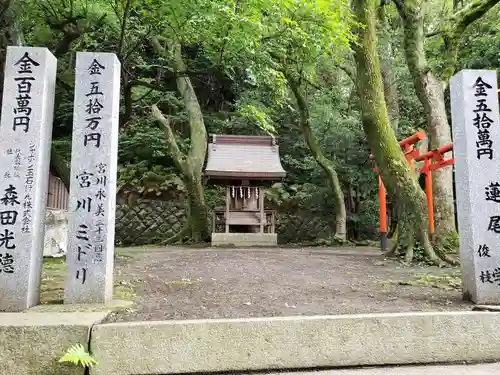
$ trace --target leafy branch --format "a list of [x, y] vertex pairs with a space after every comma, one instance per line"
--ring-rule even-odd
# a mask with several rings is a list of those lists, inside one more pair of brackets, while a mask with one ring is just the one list
[[444, 51], [444, 64], [445, 68], [443, 72], [443, 81], [448, 82], [452, 75], [455, 73], [456, 67], [457, 56], [461, 38], [467, 27], [482, 17], [491, 9], [500, 2], [500, 0], [475, 0], [462, 9], [451, 15], [445, 23], [443, 27], [427, 34], [426, 37], [431, 37], [441, 35], [443, 39], [445, 48]]
[[81, 366], [86, 368], [90, 368], [98, 364], [96, 360], [89, 354], [81, 344], [75, 344], [68, 349], [64, 355], [60, 358], [58, 362], [63, 363], [69, 363], [73, 364], [77, 366]]

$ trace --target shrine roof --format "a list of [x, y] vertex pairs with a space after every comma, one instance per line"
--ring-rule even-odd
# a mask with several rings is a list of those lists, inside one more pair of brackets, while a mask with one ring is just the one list
[[279, 148], [276, 144], [273, 137], [267, 136], [214, 135], [213, 136], [208, 148], [208, 159], [204, 174], [212, 178], [236, 178], [277, 180], [285, 177], [286, 173], [281, 164], [279, 154]]

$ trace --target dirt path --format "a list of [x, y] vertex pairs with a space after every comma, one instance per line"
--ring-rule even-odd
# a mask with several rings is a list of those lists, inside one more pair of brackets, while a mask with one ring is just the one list
[[470, 305], [461, 300], [459, 269], [440, 269], [433, 267], [404, 267], [392, 260], [384, 260], [376, 249], [360, 248], [336, 249], [210, 249], [173, 248], [163, 249], [143, 248], [139, 249], [120, 249], [115, 271], [117, 284], [135, 289], [135, 306], [131, 309], [112, 315], [108, 321], [260, 317], [267, 316], [315, 315], [381, 312], [436, 311], [470, 309]]

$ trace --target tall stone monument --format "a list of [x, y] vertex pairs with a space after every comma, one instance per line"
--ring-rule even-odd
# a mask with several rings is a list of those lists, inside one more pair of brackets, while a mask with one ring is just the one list
[[463, 292], [465, 298], [481, 304], [500, 304], [500, 126], [496, 70], [463, 70], [451, 78], [450, 87], [455, 166], [455, 179], [457, 199], [457, 208], [460, 242], [460, 257], [463, 276]]
[[71, 165], [71, 179], [68, 210], [70, 214], [67, 253], [68, 273], [65, 288], [64, 303], [104, 303], [112, 300], [113, 284], [114, 246], [118, 137], [119, 104], [120, 96], [120, 64], [114, 53], [77, 53], [76, 66], [73, 131]]
[[43, 256], [45, 213], [48, 185], [57, 63], [56, 58], [45, 48], [21, 47], [8, 47], [5, 66], [5, 74], [0, 129], [0, 311], [20, 311], [39, 303], [42, 262]]

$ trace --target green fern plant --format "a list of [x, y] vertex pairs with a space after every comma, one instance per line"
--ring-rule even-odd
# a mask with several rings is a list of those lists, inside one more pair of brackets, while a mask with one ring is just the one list
[[75, 344], [69, 348], [66, 352], [59, 360], [59, 362], [64, 362], [71, 363], [78, 366], [79, 365], [83, 367], [91, 367], [97, 365], [97, 361], [89, 354], [81, 344]]

